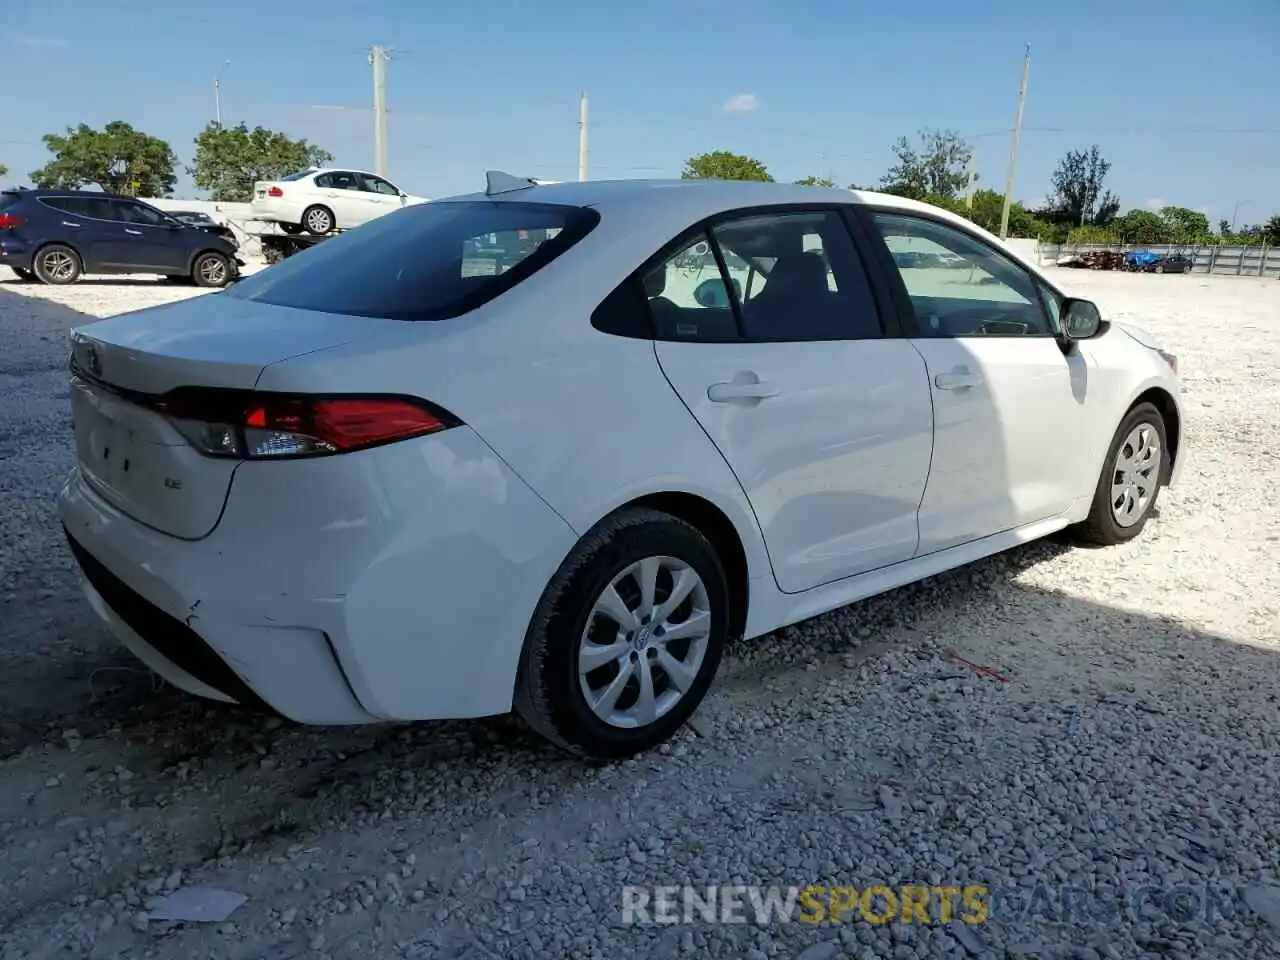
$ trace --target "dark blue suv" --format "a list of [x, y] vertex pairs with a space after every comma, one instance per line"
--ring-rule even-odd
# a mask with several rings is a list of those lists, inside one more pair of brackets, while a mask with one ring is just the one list
[[243, 263], [237, 256], [237, 244], [219, 235], [182, 222], [135, 198], [97, 192], [65, 190], [23, 189], [0, 192], [0, 263], [10, 267], [24, 280], [38, 279], [48, 284], [70, 284], [84, 274], [159, 274], [177, 282], [191, 282], [208, 287], [222, 287], [236, 278]]

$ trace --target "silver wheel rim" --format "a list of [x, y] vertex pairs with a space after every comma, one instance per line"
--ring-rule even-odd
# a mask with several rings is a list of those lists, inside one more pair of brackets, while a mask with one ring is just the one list
[[595, 602], [580, 642], [578, 663], [580, 689], [595, 717], [614, 728], [637, 729], [651, 724], [669, 712], [684, 698], [695, 682], [709, 646], [711, 615], [707, 590], [699, 574], [688, 564], [672, 557], [657, 556], [638, 561], [617, 574]]
[[53, 280], [69, 280], [74, 275], [75, 265], [74, 259], [70, 254], [60, 251], [53, 251], [45, 254], [42, 261], [46, 275]]
[[1160, 478], [1161, 452], [1159, 436], [1154, 426], [1149, 423], [1141, 423], [1134, 427], [1121, 445], [1114, 464], [1111, 491], [1112, 516], [1121, 528], [1131, 527], [1144, 517], [1154, 498]]
[[330, 216], [322, 210], [312, 210], [307, 216], [307, 222], [308, 226], [313, 232], [322, 233], [328, 232], [331, 228]]
[[218, 257], [207, 257], [201, 261], [199, 272], [203, 281], [213, 284], [219, 284], [225, 281], [227, 270], [226, 264]]

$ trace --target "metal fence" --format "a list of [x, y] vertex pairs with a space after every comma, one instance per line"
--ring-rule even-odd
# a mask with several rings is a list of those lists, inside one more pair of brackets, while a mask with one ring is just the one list
[[1054, 264], [1061, 256], [1102, 250], [1143, 251], [1164, 254], [1178, 252], [1192, 259], [1194, 273], [1258, 277], [1280, 277], [1280, 247], [1264, 245], [1260, 246], [1229, 246], [1123, 245], [1118, 247], [1100, 244], [1040, 244], [1036, 252], [1041, 264]]

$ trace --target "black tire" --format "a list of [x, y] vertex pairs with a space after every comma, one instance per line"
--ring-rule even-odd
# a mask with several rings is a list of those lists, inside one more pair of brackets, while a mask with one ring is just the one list
[[229, 259], [220, 253], [210, 251], [202, 253], [193, 261], [191, 279], [198, 286], [210, 288], [220, 288], [229, 283], [233, 275], [233, 270]]
[[33, 282], [38, 279], [33, 271], [24, 268], [15, 267], [10, 268], [16, 275], [21, 282]]
[[[1133, 539], [1141, 534], [1156, 507], [1160, 491], [1169, 473], [1169, 452], [1166, 429], [1162, 415], [1154, 405], [1144, 402], [1134, 406], [1122, 420], [1109, 447], [1097, 484], [1089, 517], [1077, 529], [1080, 538], [1086, 542], [1101, 546], [1117, 545]], [[1113, 511], [1112, 487], [1115, 480], [1117, 459], [1130, 434], [1144, 424], [1149, 426], [1155, 431], [1159, 444], [1158, 458], [1151, 478], [1154, 485], [1148, 501], [1137, 520], [1126, 527], [1118, 521]]]
[[[650, 749], [669, 739], [683, 726], [699, 705], [714, 679], [728, 634], [730, 618], [730, 599], [725, 572], [713, 546], [695, 527], [667, 514], [644, 508], [627, 508], [600, 522], [584, 536], [560, 568], [544, 592], [527, 633], [515, 690], [515, 709], [533, 729], [564, 750], [593, 759], [615, 761]], [[644, 726], [625, 728], [608, 723], [593, 712], [582, 690], [578, 670], [580, 645], [597, 599], [627, 567], [650, 557], [667, 557], [688, 565], [702, 581], [710, 614], [710, 629], [703, 656], [687, 692], [664, 713]], [[649, 651], [629, 654], [633, 662]], [[653, 676], [666, 677], [659, 667]]]
[[299, 224], [279, 222], [277, 225], [282, 233], [292, 236], [300, 234], [304, 228]]
[[1153, 272], [1159, 274], [1163, 274], [1165, 271], [1163, 264], [1157, 264], [1154, 268]]
[[313, 205], [305, 209], [302, 218], [302, 229], [308, 233], [317, 236], [324, 236], [332, 233], [336, 226], [336, 220], [333, 213], [328, 207], [321, 205]]
[[1185, 275], [1192, 273], [1192, 265], [1189, 263], [1184, 265], [1182, 272]]
[[33, 270], [36, 277], [45, 284], [58, 285], [72, 284], [80, 278], [83, 268], [81, 258], [71, 247], [61, 244], [50, 244], [37, 251], [33, 259]]
[[165, 278], [167, 282], [177, 285], [188, 285], [192, 284], [193, 280], [191, 276], [183, 275], [167, 275]]

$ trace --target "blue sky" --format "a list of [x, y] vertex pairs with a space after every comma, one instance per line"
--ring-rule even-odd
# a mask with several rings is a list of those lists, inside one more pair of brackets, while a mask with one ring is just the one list
[[[891, 0], [634, 0], [629, 3], [497, 0], [447, 4], [390, 0], [181, 3], [141, 0], [81, 5], [75, 16], [48, 17], [40, 0], [6, 0], [0, 18], [9, 88], [0, 129], [0, 159], [17, 183], [48, 158], [39, 136], [82, 121], [97, 126], [116, 118], [169, 140], [188, 163], [192, 138], [214, 114], [213, 79], [222, 71], [224, 121], [261, 124], [322, 143], [345, 165], [372, 167], [371, 70], [365, 53], [374, 42], [394, 48], [388, 75], [390, 177], [413, 194], [440, 196], [476, 189], [489, 168], [552, 179], [576, 178], [578, 91], [591, 98], [591, 178], [677, 176], [685, 158], [704, 150], [727, 149], [758, 157], [779, 180], [830, 174], [840, 182], [874, 183], [889, 165], [892, 140], [926, 126], [952, 128], [973, 138], [982, 184], [1003, 189], [1024, 44], [1032, 44], [1032, 64], [1016, 197], [1035, 203], [1044, 198], [1054, 164], [1066, 149], [1097, 143], [1113, 165], [1109, 182], [1127, 208], [1175, 202], [1221, 217], [1255, 222], [1280, 211], [1280, 6], [1279, 0], [1166, 0], [1156, 3]], [[184, 177], [178, 192], [194, 195]]]

